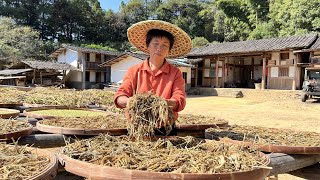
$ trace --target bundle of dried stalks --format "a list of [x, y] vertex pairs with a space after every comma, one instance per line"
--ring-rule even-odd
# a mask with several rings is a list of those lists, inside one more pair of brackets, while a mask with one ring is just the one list
[[155, 134], [155, 129], [164, 126], [167, 134], [171, 132], [173, 121], [174, 123], [173, 113], [171, 109], [168, 105], [165, 99], [164, 99], [150, 93], [146, 94], [135, 94], [127, 107], [127, 109], [130, 119], [129, 123], [127, 128], [130, 136], [139, 139], [145, 136], [150, 136]]
[[167, 139], [159, 139], [155, 141], [138, 141], [132, 142], [128, 136], [114, 137], [107, 135], [101, 135], [90, 139], [80, 140], [66, 146], [62, 151], [63, 154], [74, 159], [96, 164], [135, 170], [141, 170], [155, 172], [193, 173], [225, 173], [252, 170], [258, 167], [266, 167], [266, 159], [260, 157], [258, 152], [242, 147], [229, 144], [225, 144], [217, 141], [206, 141], [189, 137], [179, 137]]
[[85, 116], [80, 118], [70, 117], [65, 117], [53, 119], [39, 121], [40, 124], [46, 125], [59, 127], [72, 128], [94, 129], [107, 129], [122, 128], [126, 128], [126, 125], [127, 121], [123, 116], [115, 115], [109, 114], [111, 115], [103, 116], [92, 116], [94, 117]]
[[281, 145], [293, 146], [316, 147], [320, 146], [320, 137], [319, 133], [311, 132], [297, 131], [286, 129], [267, 128], [263, 127], [253, 126], [244, 126], [234, 125], [227, 128], [220, 129], [212, 128], [206, 130], [212, 137], [217, 138], [229, 138], [234, 140], [245, 141], [253, 142], [259, 144], [268, 144]]
[[202, 124], [217, 124], [226, 123], [228, 122], [222, 119], [218, 119], [214, 117], [201, 115], [185, 114], [181, 114], [180, 116], [179, 114], [178, 122], [181, 124], [193, 124], [197, 125]]
[[16, 120], [0, 119], [0, 135], [3, 134], [7, 134], [21, 131], [32, 128], [32, 126], [33, 125], [29, 124], [27, 120]]
[[10, 145], [10, 146], [4, 143], [0, 143], [0, 179], [28, 179], [38, 174], [44, 169], [45, 169], [50, 162], [50, 160], [46, 157], [39, 156], [30, 152], [23, 146], [14, 145], [14, 146]]

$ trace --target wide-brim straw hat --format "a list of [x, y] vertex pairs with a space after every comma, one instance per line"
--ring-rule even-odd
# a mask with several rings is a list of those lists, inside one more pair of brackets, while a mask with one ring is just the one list
[[149, 54], [146, 43], [146, 37], [148, 32], [153, 29], [157, 29], [166, 31], [172, 34], [174, 38], [174, 43], [172, 48], [169, 52], [168, 57], [177, 57], [185, 55], [190, 52], [191, 48], [192, 50], [192, 45], [191, 40], [188, 34], [180, 28], [177, 26], [167, 22], [158, 20], [145, 20], [147, 21], [142, 21], [132, 25], [133, 26], [129, 27], [127, 31], [128, 39], [135, 47], [144, 52], [147, 54]]

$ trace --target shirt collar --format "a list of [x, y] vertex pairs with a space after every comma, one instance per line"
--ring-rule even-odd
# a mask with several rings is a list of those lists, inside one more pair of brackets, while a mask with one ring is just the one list
[[[165, 60], [163, 66], [160, 68], [156, 75], [161, 74], [159, 73], [164, 73], [168, 74], [170, 69], [169, 63], [168, 63], [166, 59]], [[141, 70], [145, 70], [151, 72], [152, 72], [150, 67], [149, 65], [149, 61], [148, 59], [150, 58], [148, 58], [145, 60], [144, 61], [142, 65]]]

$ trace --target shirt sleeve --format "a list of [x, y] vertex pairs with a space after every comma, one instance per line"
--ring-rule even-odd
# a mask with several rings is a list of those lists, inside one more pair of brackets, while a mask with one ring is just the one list
[[125, 75], [122, 83], [118, 89], [114, 96], [114, 103], [117, 108], [123, 108], [117, 104], [117, 98], [121, 96], [125, 96], [129, 97], [133, 96], [134, 87], [133, 74], [134, 73], [132, 68], [130, 68]]
[[178, 69], [173, 85], [172, 90], [172, 95], [171, 99], [175, 99], [177, 104], [176, 110], [175, 108], [174, 111], [178, 112], [183, 110], [185, 108], [186, 102], [185, 85], [185, 80], [183, 78], [181, 71]]

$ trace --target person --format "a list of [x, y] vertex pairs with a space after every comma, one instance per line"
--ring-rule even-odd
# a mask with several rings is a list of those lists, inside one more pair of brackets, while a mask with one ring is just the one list
[[[192, 47], [190, 38], [187, 33], [178, 27], [170, 23], [158, 20], [149, 20], [145, 21], [142, 21], [135, 24], [130, 27], [127, 32], [129, 41], [137, 48], [150, 56], [142, 62], [129, 68], [124, 77], [121, 85], [115, 94], [114, 101], [117, 108], [125, 108], [128, 104], [134, 94], [151, 92], [165, 99], [166, 99], [168, 105], [172, 108], [176, 120], [178, 117], [178, 112], [184, 109], [186, 104], [185, 83], [181, 71], [176, 67], [168, 63], [166, 57], [179, 57], [189, 53]], [[173, 135], [176, 133], [174, 129], [171, 134]], [[163, 133], [163, 128], [158, 131]]]

